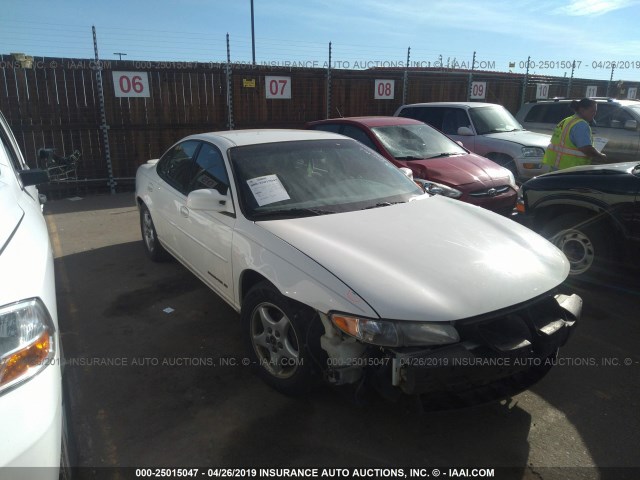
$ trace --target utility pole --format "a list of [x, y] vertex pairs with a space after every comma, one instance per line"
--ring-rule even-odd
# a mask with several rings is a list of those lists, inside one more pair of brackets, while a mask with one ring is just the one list
[[102, 65], [100, 61], [98, 51], [97, 36], [95, 26], [92, 26], [92, 30], [95, 59], [95, 69], [96, 79], [100, 109], [101, 124], [100, 129], [102, 130], [104, 145], [104, 153], [107, 166], [108, 180], [107, 184], [109, 185], [111, 194], [115, 194], [116, 192], [115, 187], [117, 184], [114, 178], [113, 173], [112, 162], [110, 152], [109, 137], [108, 133], [109, 127], [106, 120], [105, 98], [104, 94], [102, 70]]
[[251, 6], [251, 23], [252, 45], [252, 60], [254, 66], [256, 64], [255, 49], [255, 43], [254, 22], [254, 0], [250, 0]]
[[120, 56], [119, 57], [119, 60], [123, 60], [122, 59], [123, 54], [125, 56], [128, 54], [121, 52], [115, 52], [112, 54]]

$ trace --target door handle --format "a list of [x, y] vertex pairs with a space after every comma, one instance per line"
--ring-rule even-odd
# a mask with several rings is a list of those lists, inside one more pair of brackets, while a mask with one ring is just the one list
[[189, 209], [185, 206], [181, 206], [180, 209], [180, 213], [182, 217], [188, 218], [189, 216]]

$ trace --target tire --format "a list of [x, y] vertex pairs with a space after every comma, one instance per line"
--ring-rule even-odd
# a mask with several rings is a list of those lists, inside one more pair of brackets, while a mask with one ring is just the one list
[[594, 275], [601, 274], [607, 271], [612, 254], [611, 243], [605, 234], [606, 223], [586, 214], [568, 213], [552, 220], [543, 229], [542, 234], [565, 254], [570, 264], [570, 276], [575, 279], [588, 279]]
[[156, 230], [149, 210], [143, 202], [140, 206], [140, 224], [143, 243], [147, 256], [153, 261], [157, 262], [166, 260], [169, 256], [165, 249], [163, 248], [158, 239]]
[[285, 394], [295, 396], [301, 395], [309, 391], [317, 381], [314, 363], [320, 358], [319, 333], [314, 327], [313, 320], [318, 317], [312, 309], [286, 298], [271, 284], [265, 281], [251, 288], [243, 300], [241, 315], [251, 363], [257, 373], [268, 385]]

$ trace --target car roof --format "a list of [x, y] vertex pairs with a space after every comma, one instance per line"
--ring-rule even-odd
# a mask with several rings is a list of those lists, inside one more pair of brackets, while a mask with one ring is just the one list
[[[640, 100], [634, 99], [618, 99], [612, 98], [592, 97], [591, 99], [599, 103], [615, 103], [620, 104], [625, 106], [632, 105], [640, 105]], [[544, 99], [528, 101], [527, 105], [545, 104], [556, 103], [569, 103], [575, 100], [581, 100], [581, 98], [556, 98], [552, 99]]]
[[403, 117], [383, 116], [363, 116], [361, 117], [345, 117], [335, 118], [310, 122], [306, 125], [311, 126], [331, 123], [350, 124], [358, 124], [369, 127], [416, 124], [423, 124], [423, 122], [413, 119]]
[[247, 130], [235, 130], [203, 133], [192, 135], [182, 140], [200, 140], [218, 143], [225, 143], [229, 147], [291, 141], [320, 140], [329, 139], [346, 140], [346, 137], [334, 133], [311, 130], [277, 129], [249, 129]]
[[447, 106], [451, 106], [469, 108], [473, 108], [493, 106], [503, 106], [498, 104], [493, 103], [481, 102], [427, 102], [423, 103], [419, 103], [403, 105], [401, 108], [410, 107], [438, 106], [440, 107]]

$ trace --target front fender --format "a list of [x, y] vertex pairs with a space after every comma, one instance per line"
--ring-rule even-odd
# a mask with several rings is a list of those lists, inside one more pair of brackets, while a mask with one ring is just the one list
[[274, 285], [283, 295], [324, 313], [334, 310], [352, 314], [376, 318], [377, 314], [367, 302], [329, 271], [297, 249], [254, 223], [248, 221], [237, 228], [234, 235], [232, 259], [234, 267], [235, 300], [239, 310], [242, 302], [241, 286], [244, 275], [251, 271], [256, 272]]

